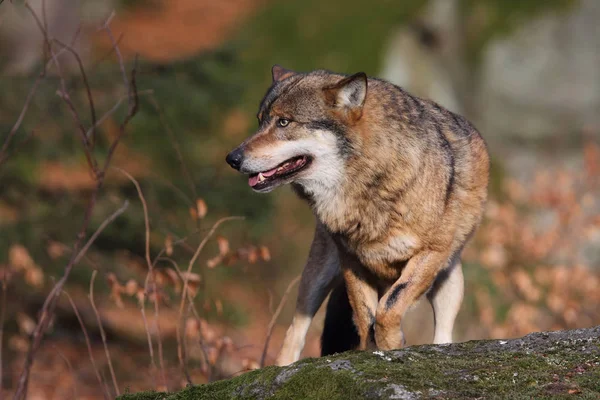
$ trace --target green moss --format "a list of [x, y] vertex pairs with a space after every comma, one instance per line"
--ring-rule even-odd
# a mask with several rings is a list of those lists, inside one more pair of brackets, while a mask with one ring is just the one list
[[[598, 398], [600, 394], [600, 327], [592, 329], [567, 332], [541, 333], [510, 341], [476, 341], [444, 346], [421, 346], [387, 352], [349, 352], [329, 357], [304, 360], [285, 368], [269, 367], [228, 380], [189, 388], [173, 394], [163, 394], [165, 399], [219, 399], [238, 398], [261, 399], [354, 399], [395, 397], [434, 398], [534, 398], [538, 399], [566, 397], [576, 393], [582, 398]], [[155, 399], [156, 392], [122, 396], [122, 400]]]

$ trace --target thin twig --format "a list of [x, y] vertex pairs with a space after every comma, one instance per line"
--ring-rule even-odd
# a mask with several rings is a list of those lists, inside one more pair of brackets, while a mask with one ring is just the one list
[[[9, 155], [8, 152], [8, 148], [14, 136], [21, 125], [39, 84], [46, 76], [46, 72], [49, 65], [54, 61], [51, 57], [48, 59], [47, 55], [44, 55], [44, 59], [42, 71], [38, 75], [26, 98], [26, 100], [16, 121], [6, 138], [0, 151], [0, 166], [5, 162]], [[71, 46], [73, 46], [81, 30], [81, 24], [80, 24], [71, 41]], [[56, 53], [56, 57], [62, 54], [65, 49], [65, 47]], [[24, 140], [27, 141], [32, 136], [33, 132]], [[44, 52], [47, 52], [46, 47], [44, 47]]]
[[86, 91], [91, 115], [92, 125], [91, 129], [92, 131], [92, 142], [91, 147], [93, 150], [93, 145], [95, 141], [96, 113], [92, 94], [91, 89], [83, 63], [79, 55], [71, 46], [64, 43], [57, 39], [52, 40], [57, 43], [71, 53], [76, 60], [77, 61]]
[[199, 198], [198, 197], [193, 179], [186, 165], [181, 152], [179, 144], [175, 135], [167, 121], [165, 116], [156, 98], [152, 95], [150, 97], [150, 101], [153, 105], [159, 115], [159, 119], [165, 130], [166, 130], [179, 161], [181, 169], [186, 179], [192, 193], [195, 199]]
[[123, 205], [107, 218], [101, 224], [88, 240], [85, 245], [84, 245], [75, 259], [74, 263], [77, 264], [86, 253], [89, 248], [106, 227], [112, 222], [127, 209], [130, 201], [126, 200]]
[[[152, 371], [156, 371], [156, 365], [154, 357], [154, 353], [151, 335], [150, 332], [145, 312], [145, 300], [146, 294], [145, 290], [148, 286], [149, 277], [151, 276], [149, 271], [145, 279], [144, 288], [144, 296], [139, 300], [142, 317], [147, 337], [147, 339], [151, 361], [151, 367]], [[164, 247], [159, 253], [155, 259], [152, 265], [155, 266], [158, 261], [163, 254], [167, 250]], [[189, 236], [177, 240], [173, 242], [173, 246], [185, 242], [189, 237]], [[199, 233], [195, 232], [191, 234]]]
[[7, 154], [9, 146], [14, 136], [21, 125], [36, 91], [40, 83], [45, 77], [45, 68], [37, 77], [34, 83], [27, 96], [23, 107], [15, 123], [8, 134], [6, 138], [0, 151], [0, 166], [5, 162], [9, 155]]
[[[203, 358], [204, 366], [206, 366], [206, 372], [208, 381], [211, 383], [213, 375], [212, 366], [210, 363], [206, 350], [204, 342], [204, 337], [203, 339], [202, 335], [200, 331], [199, 338], [199, 344], [202, 352]], [[200, 328], [202, 321], [198, 312], [195, 304], [192, 299], [190, 294], [188, 293], [189, 306]]]
[[105, 30], [110, 39], [116, 55], [117, 55], [118, 60], [125, 86], [127, 90], [128, 95], [130, 99], [130, 108], [132, 105], [131, 100], [131, 95], [129, 82], [127, 76], [125, 69], [122, 55], [119, 49], [115, 38], [109, 26], [111, 22], [115, 15], [114, 9], [103, 25], [101, 29]]
[[268, 326], [267, 333], [263, 350], [260, 362], [260, 368], [264, 367], [265, 360], [274, 326], [285, 304], [290, 293], [293, 288], [300, 280], [301, 276], [300, 275], [293, 279], [289, 284], [281, 299], [281, 300], [275, 312], [272, 317], [270, 322]]
[[[95, 124], [86, 131], [86, 136], [89, 138], [96, 129], [113, 114], [118, 110], [123, 101], [129, 98], [129, 96], [124, 96], [119, 99], [115, 105], [97, 120]], [[154, 92], [152, 89], [140, 91], [139, 90], [138, 95], [142, 95], [151, 94]]]
[[107, 400], [111, 398], [107, 387], [105, 383], [102, 378], [96, 363], [93, 353], [91, 343], [86, 327], [82, 318], [73, 300], [67, 291], [62, 291], [68, 299], [79, 322], [81, 328], [84, 335], [88, 351], [89, 357], [99, 384], [103, 391], [104, 397]]
[[[225, 222], [233, 220], [243, 220], [245, 217], [234, 216], [229, 217], [225, 217], [220, 219], [216, 222], [208, 233], [203, 239], [198, 246], [195, 252], [190, 260], [184, 279], [184, 283], [181, 296], [181, 300], [179, 308], [178, 321], [181, 321], [182, 318], [185, 301], [188, 296], [188, 288], [189, 278], [194, 264], [202, 250], [208, 241], [212, 236], [220, 225]], [[209, 373], [209, 381], [212, 374]]]
[[156, 365], [154, 357], [154, 352], [153, 348], [152, 339], [149, 328], [145, 312], [145, 303], [146, 293], [145, 289], [147, 288], [150, 274], [149, 271], [145, 279], [144, 288], [144, 293], [143, 297], [140, 301], [140, 307], [145, 329], [147, 336], [147, 340], [149, 348], [149, 352], [151, 360], [151, 367], [152, 371], [156, 371]]
[[[128, 113], [119, 128], [119, 133], [109, 148], [106, 158], [105, 163], [105, 171], [111, 160], [118, 144], [124, 135], [126, 127], [130, 121], [137, 113], [139, 105], [139, 101], [136, 83], [136, 79], [137, 65], [138, 59], [136, 55], [131, 73], [130, 86], [132, 89], [128, 90], [129, 95], [130, 99], [130, 105]], [[133, 97], [133, 102], [131, 105], [131, 100]]]
[[133, 183], [136, 188], [138, 195], [143, 207], [145, 226], [145, 257], [150, 275], [151, 283], [154, 294], [155, 321], [157, 330], [158, 342], [159, 363], [161, 370], [161, 377], [165, 388], [167, 385], [164, 364], [163, 350], [161, 329], [159, 315], [158, 293], [156, 281], [153, 269], [154, 265], [150, 257], [150, 225], [147, 204], [139, 183], [133, 176], [121, 168], [114, 167], [112, 168], [120, 172], [128, 178]]
[[67, 365], [68, 369], [73, 380], [73, 399], [75, 400], [79, 398], [77, 388], [77, 379], [71, 364], [67, 357], [64, 355], [56, 345], [52, 345], [52, 346], [59, 356], [64, 360]]
[[167, 186], [175, 192], [181, 199], [185, 201], [186, 205], [189, 207], [194, 207], [195, 203], [185, 192], [175, 185], [169, 180], [150, 170], [151, 175], [161, 181], [161, 183]]
[[[90, 68], [91, 71], [95, 70], [98, 66], [99, 65], [113, 53], [116, 46], [113, 45], [105, 54], [100, 57], [94, 62]], [[115, 43], [116, 43], [117, 47], [119, 45], [124, 36], [124, 32], [121, 32]]]
[[[20, 376], [14, 396], [14, 400], [22, 400], [26, 399], [31, 368], [36, 354], [39, 349], [44, 335], [54, 314], [58, 297], [62, 291], [75, 264], [75, 260], [79, 254], [79, 250], [86, 236], [86, 232], [90, 223], [92, 214], [95, 208], [99, 192], [103, 186], [105, 173], [111, 161], [115, 151], [126, 130], [129, 122], [136, 114], [138, 110], [138, 98], [135, 78], [137, 62], [131, 72], [128, 94], [132, 100], [127, 114], [119, 127], [119, 134], [111, 144], [102, 170], [98, 173], [92, 167], [92, 172], [96, 180], [96, 187], [92, 192], [86, 208], [82, 224], [73, 246], [73, 252], [66, 266], [62, 277], [47, 297], [41, 310], [40, 315], [32, 336], [31, 344], [26, 356], [24, 366]], [[47, 33], [42, 27], [43, 34], [47, 43], [49, 43]], [[31, 8], [29, 8], [40, 27], [39, 20]], [[89, 148], [84, 145], [86, 156], [90, 155]], [[74, 121], [80, 120], [75, 109]], [[57, 63], [55, 53], [52, 58]], [[84, 129], [82, 133], [86, 141]]]
[[[181, 368], [188, 383], [192, 384], [191, 378], [187, 366], [187, 351], [185, 351], [182, 341], [185, 341], [185, 335], [181, 335], [182, 328], [181, 330], [182, 321], [178, 319], [176, 326], [177, 348], [178, 357]], [[179, 278], [183, 281], [183, 277], [176, 261], [170, 258], [165, 257], [163, 258], [157, 258], [156, 261], [166, 261], [170, 263], [175, 269], [178, 273]]]
[[104, 330], [102, 321], [94, 300], [94, 286], [95, 278], [97, 274], [97, 270], [94, 270], [91, 277], [89, 289], [89, 299], [97, 321], [101, 335], [101, 337], [111, 376], [115, 392], [118, 397], [120, 394], [119, 388], [117, 382], [110, 354], [107, 343], [105, 330]]
[[61, 90], [58, 90], [57, 93], [66, 104], [77, 127], [84, 149], [85, 155], [91, 171], [96, 179], [98, 174], [97, 165], [91, 153], [90, 143], [85, 135], [85, 129], [80, 117], [68, 93], [65, 79], [58, 59], [52, 48], [52, 44], [47, 31], [32, 7], [26, 2], [25, 6], [33, 17], [44, 38], [45, 46], [50, 53], [51, 57], [54, 61], [61, 86]]
[[268, 289], [267, 288], [268, 300], [268, 308], [269, 312], [271, 315], [272, 316], [274, 312], [273, 306], [274, 302], [274, 298], [272, 290]]
[[3, 339], [4, 327], [6, 308], [6, 304], [8, 284], [7, 270], [5, 270], [2, 279], [1, 287], [2, 289], [2, 303], [0, 307], [0, 400], [3, 400], [3, 394], [1, 382], [3, 381], [3, 350]]

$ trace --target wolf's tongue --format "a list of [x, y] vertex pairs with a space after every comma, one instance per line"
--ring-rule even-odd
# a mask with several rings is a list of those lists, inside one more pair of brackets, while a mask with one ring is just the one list
[[269, 177], [273, 175], [277, 172], [277, 168], [274, 168], [274, 169], [264, 172], [262, 172], [262, 175], [265, 177]]
[[248, 182], [249, 186], [253, 187], [254, 186], [259, 182], [258, 174], [249, 177]]

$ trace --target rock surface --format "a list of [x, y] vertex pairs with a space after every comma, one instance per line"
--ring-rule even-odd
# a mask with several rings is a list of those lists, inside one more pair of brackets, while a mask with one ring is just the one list
[[268, 367], [247, 373], [232, 379], [187, 388], [177, 393], [147, 392], [121, 395], [120, 400], [199, 399], [235, 399], [240, 398], [267, 399], [415, 399], [536, 398], [534, 399], [573, 397], [588, 399], [600, 399], [600, 326], [594, 328], [531, 334], [519, 339], [509, 340], [474, 341], [459, 344], [418, 346], [394, 351], [347, 352], [330, 357], [303, 360], [286, 367]]
[[481, 69], [481, 82], [478, 99], [481, 117], [479, 122], [480, 130], [493, 133], [494, 144], [498, 146], [511, 139], [518, 143], [523, 141], [565, 137], [589, 128], [593, 134], [599, 135], [600, 117], [600, 54], [597, 50], [600, 45], [600, 29], [597, 22], [600, 17], [600, 2], [593, 0], [582, 0], [566, 11], [550, 13], [530, 20], [510, 35], [492, 42], [484, 52]]

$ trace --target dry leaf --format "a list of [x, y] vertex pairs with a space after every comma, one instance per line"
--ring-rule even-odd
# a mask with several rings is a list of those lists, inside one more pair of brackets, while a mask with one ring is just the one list
[[145, 302], [145, 298], [146, 298], [145, 292], [143, 288], [138, 288], [136, 295], [136, 297], [140, 306], [143, 306]]
[[196, 319], [191, 318], [186, 319], [185, 332], [186, 337], [187, 337], [191, 339], [195, 339], [199, 338], [200, 332], [200, 328], [199, 324]]
[[207, 261], [207, 267], [212, 269], [213, 268], [214, 268], [221, 263], [222, 259], [222, 255], [218, 255], [212, 258]]
[[20, 245], [12, 245], [9, 250], [9, 264], [11, 264], [16, 271], [28, 270], [29, 269], [36, 266], [34, 262], [26, 248]]
[[65, 252], [65, 246], [62, 244], [54, 241], [50, 241], [47, 248], [47, 251], [49, 255], [52, 260], [55, 260], [63, 256]]
[[202, 219], [206, 216], [207, 212], [207, 206], [205, 202], [202, 198], [198, 198], [200, 199], [197, 199], [196, 204], [197, 216], [201, 219]]
[[130, 296], [133, 296], [138, 293], [137, 292], [139, 287], [138, 283], [135, 280], [131, 279], [126, 283], [125, 288], [125, 293]]
[[36, 322], [30, 317], [26, 314], [19, 312], [18, 312], [16, 316], [17, 324], [19, 326], [19, 330], [24, 334], [28, 336], [32, 334], [35, 329], [36, 325]]
[[225, 256], [229, 251], [230, 249], [228, 240], [222, 236], [217, 236], [217, 241], [219, 249], [219, 253], [221, 256]]
[[268, 247], [264, 246], [261, 246], [260, 249], [260, 255], [262, 259], [262, 260], [267, 262], [271, 260], [271, 256]]
[[171, 256], [173, 253], [173, 242], [172, 237], [170, 234], [166, 236], [165, 243], [165, 251], [167, 256]]
[[181, 276], [184, 281], [187, 280], [188, 284], [188, 285], [193, 284], [199, 284], [201, 281], [201, 277], [199, 274], [191, 272], [183, 272], [182, 271]]
[[164, 270], [164, 273], [168, 276], [170, 281], [173, 286], [176, 293], [180, 293], [181, 291], [181, 283], [180, 278], [178, 274], [175, 270], [174, 270], [170, 268]]
[[258, 252], [256, 248], [254, 247], [253, 247], [249, 249], [247, 257], [249, 263], [252, 264], [256, 263], [256, 262], [258, 259]]
[[8, 344], [9, 348], [16, 352], [24, 353], [28, 351], [29, 349], [29, 343], [27, 339], [21, 336], [15, 335], [14, 335], [9, 338]]
[[35, 267], [30, 267], [25, 273], [25, 280], [27, 284], [34, 287], [39, 288], [43, 286], [44, 278], [43, 272], [42, 272], [41, 268], [37, 267], [33, 266]]

